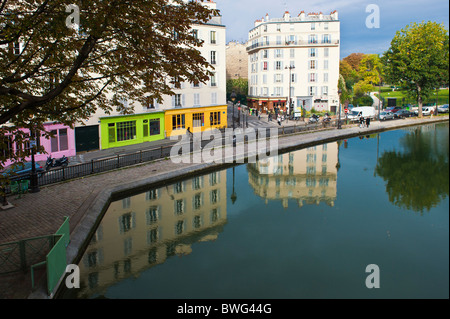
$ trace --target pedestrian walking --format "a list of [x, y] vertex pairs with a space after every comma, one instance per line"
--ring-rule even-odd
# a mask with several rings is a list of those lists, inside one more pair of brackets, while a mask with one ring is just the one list
[[369, 128], [370, 122], [370, 117], [367, 117], [366, 120], [366, 127]]
[[365, 120], [363, 116], [360, 116], [360, 128], [363, 128], [364, 126]]

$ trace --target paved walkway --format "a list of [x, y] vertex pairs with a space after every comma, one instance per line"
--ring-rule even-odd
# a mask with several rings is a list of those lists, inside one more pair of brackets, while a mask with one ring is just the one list
[[[170, 183], [179, 178], [191, 176], [203, 170], [215, 168], [219, 164], [176, 164], [169, 160], [162, 159], [157, 161], [138, 165], [50, 186], [42, 187], [39, 193], [28, 193], [20, 198], [11, 195], [8, 200], [15, 207], [7, 210], [0, 210], [0, 244], [31, 237], [52, 234], [59, 228], [65, 215], [70, 217], [71, 242], [67, 251], [69, 263], [74, 260], [83, 249], [86, 238], [112, 196], [130, 189], [139, 189], [143, 191], [151, 184], [160, 183]], [[298, 134], [280, 137], [278, 141], [279, 150], [312, 145], [339, 139], [392, 129], [403, 126], [409, 126], [421, 123], [432, 123], [438, 121], [448, 121], [448, 116], [442, 117], [427, 118], [420, 120], [416, 118], [383, 122], [373, 122], [369, 129], [361, 129], [355, 125], [339, 130], [334, 129], [315, 132], [303, 133], [300, 139]], [[26, 298], [30, 293], [29, 273], [9, 276], [0, 276], [0, 298]], [[44, 295], [34, 294], [32, 298], [45, 298]]]

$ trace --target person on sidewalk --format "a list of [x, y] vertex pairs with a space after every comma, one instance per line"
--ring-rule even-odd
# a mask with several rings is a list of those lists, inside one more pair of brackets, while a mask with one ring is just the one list
[[370, 117], [367, 117], [366, 120], [366, 127], [369, 128], [370, 124]]

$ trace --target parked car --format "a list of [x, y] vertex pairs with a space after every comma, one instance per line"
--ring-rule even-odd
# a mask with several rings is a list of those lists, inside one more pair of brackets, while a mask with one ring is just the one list
[[[7, 166], [1, 173], [3, 176], [8, 177], [12, 180], [15, 180], [30, 179], [32, 171], [32, 163], [30, 162], [25, 162], [19, 164]], [[35, 163], [36, 171], [39, 177], [40, 176], [45, 172], [45, 170], [42, 166], [37, 163]]]
[[403, 109], [402, 107], [398, 106], [392, 106], [394, 107], [390, 107], [386, 108], [386, 111], [391, 111], [389, 112], [395, 113]]
[[439, 113], [449, 113], [449, 104], [446, 104], [444, 105], [437, 106], [439, 107], [437, 108]]
[[385, 120], [394, 119], [394, 113], [393, 113], [389, 111], [384, 111], [380, 113], [380, 121]]
[[[434, 113], [435, 109], [436, 108], [428, 106], [426, 107], [422, 107], [422, 114], [423, 116], [427, 116], [431, 115], [431, 111], [432, 112]], [[418, 115], [418, 110], [417, 111], [416, 109], [415, 114]]]
[[413, 116], [413, 113], [408, 110], [404, 109], [403, 109], [401, 110], [400, 110], [395, 113], [394, 112], [394, 117], [397, 118], [404, 118]]

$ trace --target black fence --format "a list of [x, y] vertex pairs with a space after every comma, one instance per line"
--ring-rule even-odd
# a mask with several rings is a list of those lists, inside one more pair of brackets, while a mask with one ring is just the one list
[[[170, 157], [171, 150], [173, 144], [162, 146], [155, 148], [124, 154], [113, 156], [79, 164], [71, 165], [64, 167], [54, 168], [38, 175], [38, 185], [43, 186], [86, 176], [100, 173], [142, 163]], [[270, 137], [270, 130], [278, 129], [278, 136], [283, 135], [295, 134], [300, 132], [315, 131], [322, 129], [329, 129], [337, 127], [337, 121], [328, 122], [328, 123], [319, 122], [314, 124], [300, 121], [291, 120], [293, 125], [288, 126], [256, 128], [255, 139], [263, 137]], [[15, 188], [11, 187], [13, 182], [18, 182], [18, 180], [12, 180], [12, 184], [4, 188], [6, 194], [16, 192]], [[201, 149], [210, 142], [210, 140], [201, 140]], [[248, 136], [246, 135], [243, 141], [248, 142]], [[225, 138], [222, 138], [222, 146], [225, 142]], [[193, 151], [193, 146], [191, 143], [190, 150]], [[20, 186], [21, 191], [25, 191]], [[223, 128], [220, 132], [224, 133]]]

